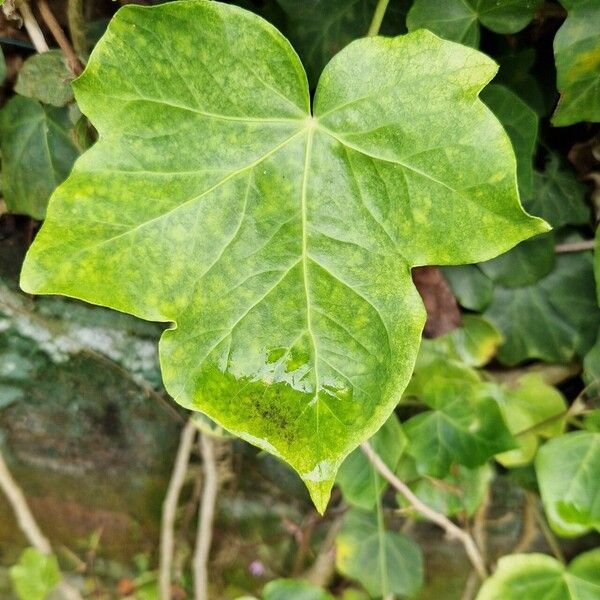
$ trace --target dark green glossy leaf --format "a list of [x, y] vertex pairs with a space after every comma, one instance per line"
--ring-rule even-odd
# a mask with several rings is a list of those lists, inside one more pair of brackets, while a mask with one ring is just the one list
[[551, 232], [525, 241], [506, 253], [496, 258], [478, 265], [481, 270], [495, 283], [511, 288], [527, 286], [534, 283], [550, 273], [555, 265], [555, 238]]
[[73, 100], [73, 93], [71, 87], [72, 74], [64, 58], [62, 51], [58, 50], [52, 50], [39, 54], [35, 54], [28, 58], [19, 72], [14, 90], [20, 94], [54, 106], [64, 106]]
[[416, 0], [407, 16], [407, 24], [409, 31], [424, 27], [445, 38], [472, 46], [479, 46], [479, 23], [497, 33], [516, 33], [525, 27], [531, 20], [536, 9], [540, 5], [541, 0]]
[[0, 112], [0, 151], [2, 155], [2, 184], [4, 196], [9, 211], [20, 214], [26, 214], [38, 219], [44, 218], [48, 199], [54, 190], [67, 176], [79, 152], [71, 136], [71, 126], [66, 109], [45, 106], [35, 100], [17, 95], [7, 102]]
[[265, 587], [263, 596], [263, 600], [334, 600], [332, 596], [324, 590], [301, 580], [290, 580], [280, 579], [268, 583]]
[[[536, 52], [534, 48], [525, 48], [517, 51], [511, 51], [506, 54], [495, 56], [500, 65], [499, 72], [494, 81], [511, 89], [537, 113], [540, 117], [548, 114], [554, 105], [552, 92], [544, 89], [541, 82], [531, 72], [536, 60]], [[551, 85], [554, 87], [554, 80]]]
[[443, 478], [449, 473], [451, 465], [457, 463], [471, 468], [483, 465], [494, 455], [515, 447], [515, 442], [506, 425], [494, 396], [492, 388], [481, 383], [447, 377], [444, 372], [438, 374], [432, 373], [431, 378], [423, 387], [421, 399], [432, 409], [411, 418], [403, 425], [409, 441], [407, 451], [415, 460], [417, 469], [420, 474]]
[[10, 576], [15, 590], [20, 600], [46, 600], [49, 594], [60, 582], [61, 576], [57, 560], [54, 555], [46, 555], [34, 548], [27, 548], [22, 553], [17, 564], [10, 569]]
[[560, 100], [552, 119], [553, 125], [564, 126], [583, 121], [600, 121], [600, 3], [596, 0], [560, 0], [562, 5], [567, 9], [568, 17], [556, 34], [554, 41], [554, 51], [557, 73], [557, 86], [561, 94]]
[[0, 49], [0, 84], [3, 83], [6, 77], [7, 70], [6, 68], [6, 64], [3, 52], [1, 48]]
[[577, 179], [571, 168], [561, 162], [560, 158], [555, 154], [550, 154], [543, 172], [535, 171], [533, 190], [532, 194], [526, 196], [523, 201], [526, 208], [532, 213], [543, 218], [556, 228], [571, 224], [576, 225], [584, 224], [590, 222], [590, 209], [585, 200], [588, 187]]
[[[323, 69], [332, 57], [352, 41], [367, 34], [378, 0], [276, 0], [287, 16], [287, 27], [285, 31], [301, 58], [306, 70], [311, 87], [315, 87]], [[390, 0], [380, 32], [385, 35], [397, 35], [406, 31], [404, 23], [410, 0]]]
[[534, 110], [527, 105], [518, 95], [506, 87], [497, 84], [493, 84], [486, 87], [480, 96], [499, 119], [510, 137], [515, 153], [517, 161], [517, 171], [519, 187], [522, 194], [526, 196], [531, 195], [533, 188], [533, 158], [537, 143], [538, 127], [538, 117]]
[[555, 532], [563, 536], [577, 536], [594, 529], [600, 532], [600, 433], [590, 432], [575, 432], [551, 440], [540, 449], [535, 462], [536, 470], [543, 503], [550, 525]]
[[344, 517], [342, 528], [336, 538], [336, 566], [343, 575], [360, 582], [373, 597], [384, 596], [391, 593], [406, 596], [413, 596], [422, 585], [423, 577], [422, 555], [419, 546], [405, 535], [385, 530], [378, 523], [374, 514], [352, 508]]
[[497, 69], [489, 57], [423, 31], [396, 38], [370, 38], [352, 42], [326, 66], [316, 91], [312, 114], [305, 72], [290, 44], [267, 21], [237, 7], [216, 2], [170, 2], [151, 8], [130, 5], [120, 9], [93, 53], [84, 74], [73, 84], [79, 106], [100, 133], [100, 141], [78, 161], [70, 178], [55, 192], [47, 219], [26, 258], [21, 283], [31, 293], [62, 293], [153, 320], [174, 322], [159, 343], [166, 390], [183, 406], [202, 411], [233, 433], [288, 461], [304, 479], [319, 510], [325, 508], [338, 468], [346, 455], [376, 432], [391, 414], [412, 372], [425, 315], [409, 271], [417, 264], [451, 264], [489, 259], [548, 226], [522, 212], [516, 191], [514, 158], [507, 135], [476, 95]]
[[494, 284], [476, 265], [464, 265], [462, 266], [446, 267], [443, 271], [460, 305], [470, 310], [478, 311], [482, 311], [490, 304], [493, 294]]
[[567, 567], [552, 557], [541, 554], [519, 554], [502, 557], [494, 574], [486, 580], [475, 600], [593, 600], [600, 597], [600, 550], [596, 549], [579, 555]]
[[[337, 482], [340, 487], [345, 500], [352, 505], [368, 510], [373, 509], [386, 486], [386, 482], [375, 470], [372, 464], [358, 447], [349, 455], [341, 466], [337, 478]], [[370, 443], [375, 452], [381, 457], [391, 470], [394, 470], [406, 445], [407, 441], [396, 415], [392, 414], [386, 422], [371, 439]]]
[[559, 255], [556, 260], [556, 267], [548, 276], [532, 285], [520, 288], [508, 288], [496, 285], [492, 302], [484, 314], [502, 330], [505, 340], [497, 357], [506, 364], [513, 365], [526, 360], [537, 358], [550, 362], [569, 362], [576, 355], [583, 356], [593, 345], [600, 322], [600, 312], [596, 302], [591, 252], [580, 252]]

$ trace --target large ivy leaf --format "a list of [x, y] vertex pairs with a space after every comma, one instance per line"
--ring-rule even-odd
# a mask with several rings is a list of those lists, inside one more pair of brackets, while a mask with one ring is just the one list
[[531, 20], [536, 9], [540, 4], [542, 0], [445, 0], [441, 2], [437, 0], [416, 0], [407, 16], [407, 24], [409, 31], [424, 27], [445, 38], [472, 46], [478, 46], [480, 34], [479, 23], [497, 33], [516, 33], [525, 27]]
[[350, 578], [359, 581], [372, 596], [377, 597], [395, 594], [406, 596], [413, 596], [422, 585], [423, 575], [422, 554], [419, 546], [405, 535], [385, 530], [374, 514], [352, 508], [344, 517], [343, 525], [336, 538], [336, 566], [341, 573]]
[[68, 117], [67, 110], [43, 105], [35, 100], [17, 95], [7, 102], [0, 112], [0, 151], [2, 155], [2, 186], [4, 197], [9, 211], [20, 214], [26, 214], [38, 219], [44, 218], [48, 199], [58, 184], [66, 178], [79, 152], [70, 134], [71, 124]]
[[524, 197], [524, 205], [531, 213], [543, 218], [556, 228], [571, 224], [576, 225], [587, 224], [590, 220], [590, 208], [584, 200], [588, 189], [586, 185], [579, 181], [571, 169], [562, 163], [561, 159], [555, 154], [550, 154], [546, 163], [544, 171], [534, 173], [534, 179], [533, 194]]
[[560, 536], [577, 536], [594, 529], [600, 532], [600, 433], [586, 432], [577, 432], [561, 436], [550, 441], [539, 450], [535, 464], [543, 503], [550, 525]]
[[567, 567], [552, 557], [537, 553], [511, 555], [500, 558], [497, 569], [493, 575], [486, 580], [477, 596], [476, 600], [591, 600], [600, 597], [600, 550], [596, 549], [577, 556]]
[[[355, 506], [369, 510], [373, 509], [386, 486], [386, 481], [379, 475], [370, 461], [358, 447], [349, 455], [341, 466], [337, 478], [337, 482], [346, 501]], [[380, 456], [391, 470], [395, 470], [401, 455], [406, 445], [407, 441], [396, 415], [392, 414], [386, 422], [371, 439], [370, 443], [375, 452]]]
[[596, 303], [591, 253], [560, 254], [556, 260], [556, 267], [548, 276], [531, 285], [517, 288], [495, 287], [492, 301], [484, 315], [492, 320], [504, 334], [505, 340], [498, 353], [498, 358], [506, 364], [513, 365], [529, 359], [536, 358], [551, 362], [569, 362], [576, 355], [582, 356], [593, 346], [600, 322], [600, 311]]
[[484, 101], [492, 110], [502, 123], [512, 142], [517, 161], [517, 172], [520, 192], [526, 197], [531, 195], [533, 191], [533, 158], [537, 142], [538, 128], [538, 117], [535, 111], [515, 93], [506, 87], [498, 84], [492, 84], [483, 91], [481, 96]]
[[[299, 54], [305, 66], [311, 87], [315, 86], [324, 67], [333, 56], [352, 41], [367, 34], [378, 0], [276, 0], [286, 14], [287, 26], [285, 32]], [[406, 31], [404, 24], [409, 0], [392, 0], [389, 4], [380, 30], [382, 34], [398, 34]]]
[[559, 0], [568, 12], [568, 16], [554, 38], [554, 51], [557, 73], [557, 84], [561, 97], [552, 119], [553, 124], [559, 126], [569, 125], [582, 121], [600, 121], [600, 5], [597, 0]]
[[73, 75], [67, 63], [61, 50], [52, 50], [39, 54], [34, 54], [26, 60], [19, 72], [14, 90], [21, 95], [33, 98], [42, 102], [56, 106], [64, 106], [74, 99], [71, 87], [71, 82]]
[[393, 39], [373, 38], [354, 41], [327, 64], [316, 91], [312, 116], [305, 72], [290, 44], [266, 20], [237, 7], [208, 1], [172, 2], [151, 8], [123, 6], [94, 50], [85, 73], [73, 83], [78, 104], [100, 133], [100, 141], [78, 161], [70, 178], [55, 192], [46, 221], [24, 261], [22, 288], [32, 293], [62, 293], [152, 320], [174, 322], [160, 342], [162, 372], [167, 391], [183, 406], [202, 411], [233, 433], [286, 460], [302, 475], [319, 510], [325, 507], [338, 468], [345, 456], [383, 424], [397, 403], [413, 368], [425, 314], [409, 272], [412, 265], [470, 262], [488, 259], [548, 226], [521, 211], [515, 184], [515, 162], [508, 138], [494, 117], [475, 96], [497, 69], [489, 57], [422, 31]]

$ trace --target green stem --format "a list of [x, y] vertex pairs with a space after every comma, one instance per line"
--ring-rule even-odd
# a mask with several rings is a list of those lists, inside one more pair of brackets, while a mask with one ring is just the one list
[[83, 0], [68, 0], [67, 7], [67, 15], [69, 30], [74, 49], [80, 55], [87, 53], [86, 40], [86, 25], [83, 12]]
[[380, 559], [380, 563], [382, 586], [382, 590], [386, 600], [389, 598], [389, 585], [387, 577], [387, 569], [385, 549], [385, 527], [383, 517], [383, 512], [381, 502], [381, 497], [378, 492], [379, 490], [379, 480], [375, 467], [371, 465], [374, 489], [377, 497], [376, 510], [377, 518], [378, 536]]
[[367, 36], [374, 36], [378, 35], [382, 22], [384, 18], [387, 7], [389, 3], [389, 0], [379, 0], [374, 12], [372, 20], [367, 33]]

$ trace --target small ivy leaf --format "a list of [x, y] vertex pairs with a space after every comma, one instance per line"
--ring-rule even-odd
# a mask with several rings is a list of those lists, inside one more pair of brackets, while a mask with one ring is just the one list
[[[386, 486], [386, 482], [375, 470], [372, 464], [359, 447], [358, 448], [349, 454], [341, 466], [337, 478], [337, 482], [346, 501], [352, 505], [367, 510], [373, 509]], [[396, 416], [393, 412], [390, 417], [371, 439], [370, 443], [373, 449], [384, 461], [391, 470], [395, 469], [407, 442], [406, 437]]]
[[490, 261], [481, 263], [477, 266], [495, 283], [508, 288], [518, 288], [533, 284], [549, 274], [555, 266], [555, 238], [552, 232], [534, 237], [521, 243], [508, 252]]
[[597, 500], [600, 496], [600, 433], [590, 432], [574, 432], [551, 440], [539, 450], [535, 463], [536, 471], [545, 511], [552, 529], [561, 536], [569, 537], [581, 535], [591, 530], [600, 531], [600, 504]]
[[596, 549], [579, 555], [566, 567], [554, 558], [543, 554], [516, 554], [502, 557], [494, 574], [485, 581], [475, 600], [591, 600], [600, 596], [600, 550]]
[[407, 28], [411, 31], [424, 27], [445, 38], [475, 47], [479, 45], [480, 30], [479, 23], [494, 32], [504, 34], [517, 32], [524, 28], [531, 20], [542, 0], [446, 0], [442, 3], [438, 0], [416, 0], [407, 15]]
[[505, 341], [499, 350], [498, 357], [504, 364], [511, 365], [534, 358], [550, 362], [567, 363], [577, 355], [582, 356], [593, 346], [600, 321], [600, 312], [596, 302], [591, 252], [558, 255], [556, 259], [556, 267], [548, 276], [531, 285], [517, 288], [495, 287], [493, 299], [484, 315], [497, 325], [504, 335]]
[[46, 221], [26, 257], [20, 285], [31, 293], [59, 293], [118, 309], [146, 319], [174, 323], [160, 341], [162, 373], [167, 390], [181, 405], [203, 412], [231, 432], [287, 461], [303, 477], [320, 512], [324, 510], [341, 461], [361, 442], [373, 435], [392, 413], [412, 372], [426, 314], [410, 276], [411, 266], [455, 264], [489, 259], [549, 226], [521, 210], [515, 182], [515, 159], [506, 133], [477, 95], [497, 70], [489, 57], [422, 31], [391, 39], [376, 37], [354, 41], [327, 64], [316, 90], [312, 115], [305, 71], [287, 40], [262, 18], [237, 7], [213, 1], [171, 2], [150, 8], [129, 5], [120, 9], [93, 52], [84, 74], [73, 83], [79, 106], [99, 132], [100, 141], [80, 158], [68, 180], [54, 194]]
[[263, 595], [263, 600], [289, 600], [293, 598], [295, 600], [334, 600], [334, 597], [324, 590], [307, 582], [299, 580], [284, 579], [280, 579], [269, 582], [265, 587]]
[[[488, 464], [472, 469], [462, 466], [458, 466], [442, 479], [438, 479], [431, 477], [421, 477], [417, 471], [413, 460], [404, 456], [397, 471], [400, 478], [404, 481], [411, 481], [410, 486], [413, 491], [426, 505], [448, 516], [461, 515], [472, 516], [482, 502], [493, 476], [492, 468]], [[400, 493], [396, 497], [399, 505], [410, 511], [411, 507]], [[417, 512], [414, 518], [423, 518]]]
[[538, 447], [538, 441], [540, 437], [554, 437], [564, 432], [567, 405], [563, 395], [553, 386], [546, 384], [540, 374], [529, 374], [520, 378], [517, 389], [506, 389], [496, 396], [509, 429], [517, 441], [519, 448], [495, 456], [496, 460], [506, 467], [512, 467], [527, 464], [533, 460]]
[[336, 567], [344, 575], [359, 582], [371, 596], [378, 597], [393, 594], [413, 597], [423, 584], [423, 561], [420, 546], [403, 534], [384, 530], [374, 514], [356, 509], [351, 509], [344, 517], [342, 528], [336, 538]]
[[79, 152], [71, 136], [71, 124], [69, 120], [67, 109], [45, 106], [32, 99], [16, 95], [8, 101], [0, 111], [0, 151], [2, 155], [2, 189], [9, 212], [28, 215], [38, 219], [44, 219], [48, 199], [56, 187], [66, 178]]
[[557, 86], [561, 95], [558, 105], [552, 118], [552, 123], [556, 126], [566, 126], [582, 121], [599, 122], [600, 117], [600, 5], [596, 0], [559, 0], [568, 12], [567, 18], [556, 34], [554, 41], [554, 52], [557, 74]]
[[544, 171], [534, 173], [534, 180], [533, 193], [525, 196], [523, 202], [525, 207], [532, 213], [543, 218], [555, 228], [559, 228], [568, 225], [580, 225], [590, 223], [590, 208], [585, 199], [588, 190], [587, 186], [578, 180], [572, 169], [563, 163], [558, 155], [550, 153]]
[[50, 592], [57, 586], [61, 579], [61, 575], [56, 557], [52, 555], [46, 555], [34, 548], [27, 548], [22, 553], [17, 564], [10, 568], [10, 576], [15, 590], [20, 600], [45, 600]]
[[517, 173], [520, 192], [526, 197], [531, 195], [533, 191], [533, 158], [537, 143], [538, 129], [538, 117], [534, 110], [527, 105], [518, 95], [506, 87], [496, 84], [491, 84], [483, 90], [481, 97], [502, 123], [512, 142], [517, 161]]
[[71, 82], [73, 75], [66, 62], [62, 50], [51, 50], [40, 54], [35, 54], [28, 58], [19, 72], [15, 86], [15, 92], [54, 106], [64, 106], [73, 100], [73, 93], [71, 87]]
[[420, 474], [442, 478], [448, 475], [451, 465], [456, 463], [472, 468], [483, 465], [494, 455], [515, 448], [515, 441], [505, 423], [496, 400], [493, 387], [484, 383], [444, 377], [442, 373], [433, 374], [428, 382], [423, 387], [421, 399], [434, 410], [424, 412], [409, 419], [404, 425], [405, 432], [409, 440], [407, 451], [415, 460], [417, 469]]
[[445, 361], [455, 361], [470, 367], [481, 367], [491, 360], [494, 356], [503, 339], [501, 334], [494, 324], [479, 315], [464, 315], [462, 325], [448, 333], [435, 339], [426, 339], [422, 341], [417, 363], [417, 369], [439, 359]]
[[[285, 31], [301, 58], [305, 66], [311, 88], [316, 86], [322, 70], [332, 57], [352, 41], [367, 34], [378, 0], [276, 0], [286, 14], [287, 26]], [[404, 24], [408, 6], [408, 0], [390, 0], [380, 32], [385, 35], [397, 35], [406, 31]]]

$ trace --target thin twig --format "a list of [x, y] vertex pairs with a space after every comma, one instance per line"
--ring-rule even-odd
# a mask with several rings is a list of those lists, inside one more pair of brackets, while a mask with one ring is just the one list
[[49, 47], [39, 26], [28, 4], [27, 0], [20, 0], [16, 5], [23, 19], [23, 22], [32, 43], [38, 53], [48, 52]]
[[522, 508], [521, 529], [519, 537], [510, 554], [518, 554], [527, 552], [536, 536], [535, 520], [535, 512], [533, 508], [532, 503], [526, 495]]
[[197, 430], [190, 417], [182, 431], [174, 466], [167, 492], [163, 505], [161, 524], [159, 581], [160, 595], [161, 600], [171, 600], [171, 568], [174, 550], [174, 525], [179, 497], [184, 483]]
[[77, 76], [83, 71], [83, 67], [72, 46], [48, 5], [46, 0], [38, 0], [38, 5], [41, 16], [49, 29], [63, 53], [73, 74]]
[[83, 12], [83, 0], [68, 0], [67, 5], [67, 17], [70, 35], [74, 48], [77, 53], [85, 53], [87, 49], [86, 44], [86, 24]]
[[305, 572], [302, 578], [316, 586], [321, 587], [327, 587], [335, 573], [335, 539], [341, 526], [341, 517], [338, 517], [330, 526], [320, 549], [319, 553], [311, 567]]
[[[44, 555], [52, 555], [52, 548], [48, 539], [44, 536], [37, 523], [29, 507], [25, 497], [20, 487], [10, 473], [1, 453], [0, 454], [0, 486], [7, 498], [16, 516], [19, 527], [31, 545]], [[78, 591], [67, 582], [63, 580], [58, 584], [57, 589], [62, 599], [69, 600], [82, 600], [81, 596]]]
[[213, 530], [213, 523], [218, 490], [218, 475], [215, 457], [214, 441], [212, 437], [205, 433], [200, 433], [200, 439], [204, 470], [204, 487], [199, 512], [199, 519], [193, 561], [193, 565], [195, 600], [208, 600], [208, 562]]
[[377, 470], [395, 489], [401, 493], [412, 506], [415, 509], [424, 516], [444, 529], [450, 537], [454, 537], [462, 543], [471, 562], [482, 580], [487, 577], [487, 568], [479, 550], [470, 534], [459, 527], [441, 513], [437, 512], [419, 499], [406, 484], [399, 479], [388, 467], [379, 456], [371, 447], [368, 442], [364, 442], [361, 446], [362, 450]]
[[535, 519], [546, 540], [547, 543], [555, 557], [562, 563], [567, 564], [563, 553], [554, 535], [548, 525], [544, 516], [538, 508], [536, 496], [531, 492], [526, 492], [527, 501], [529, 502], [533, 511]]
[[0, 486], [7, 498], [16, 516], [20, 528], [26, 537], [29, 543], [43, 554], [52, 554], [52, 549], [48, 540], [41, 531], [33, 515], [30, 510], [25, 497], [21, 489], [12, 476], [1, 454], [0, 455]]
[[378, 35], [380, 28], [384, 18], [387, 7], [389, 3], [389, 0], [378, 0], [378, 3], [374, 11], [373, 17], [366, 36], [374, 36]]
[[578, 252], [590, 250], [594, 249], [596, 244], [594, 239], [587, 240], [572, 242], [568, 242], [556, 245], [555, 250], [556, 253], [563, 253]]
[[478, 587], [479, 579], [477, 572], [475, 570], [471, 570], [467, 578], [461, 599], [462, 600], [473, 600], [477, 591]]

